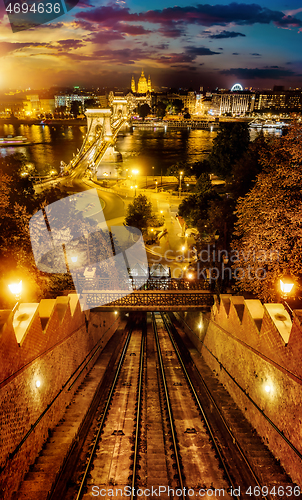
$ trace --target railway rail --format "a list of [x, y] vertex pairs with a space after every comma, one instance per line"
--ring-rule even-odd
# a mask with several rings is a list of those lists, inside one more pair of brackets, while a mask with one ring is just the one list
[[[68, 456], [58, 479], [63, 478], [68, 487], [62, 488], [59, 482], [53, 486], [46, 500], [86, 500], [95, 496], [136, 499], [156, 496], [164, 500], [176, 497], [184, 500], [191, 496], [209, 498], [218, 495], [228, 499], [239, 498], [243, 500], [259, 497], [268, 500], [283, 500], [282, 496], [272, 495], [264, 483], [260, 472], [263, 462], [256, 468], [243, 444], [239, 443], [230, 424], [212, 394], [208, 383], [193, 362], [185, 343], [169, 313], [150, 313], [141, 316], [138, 324], [131, 324], [120, 348], [120, 354], [110, 366], [109, 381], [101, 402], [95, 409], [90, 430], [86, 434], [76, 459]], [[255, 496], [250, 492], [261, 492]], [[298, 498], [293, 495], [285, 498]]]

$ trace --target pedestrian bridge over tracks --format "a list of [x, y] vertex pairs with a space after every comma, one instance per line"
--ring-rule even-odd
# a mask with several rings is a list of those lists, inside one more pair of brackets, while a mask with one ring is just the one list
[[112, 289], [112, 280], [101, 279], [86, 280], [81, 277], [77, 281], [77, 288], [83, 309], [113, 310], [134, 311], [151, 311], [200, 310], [207, 309], [212, 306], [214, 301], [212, 292], [207, 281], [200, 280], [190, 280], [166, 278], [162, 279], [149, 279], [147, 280], [130, 278], [120, 283], [118, 289]]

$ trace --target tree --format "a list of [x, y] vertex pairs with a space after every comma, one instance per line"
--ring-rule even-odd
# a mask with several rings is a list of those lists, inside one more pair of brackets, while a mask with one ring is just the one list
[[256, 180], [257, 175], [261, 172], [263, 166], [261, 162], [261, 158], [265, 151], [269, 146], [270, 141], [266, 139], [262, 132], [260, 132], [254, 141], [251, 141], [246, 152], [244, 152], [242, 157], [233, 165], [232, 174], [228, 188], [228, 191], [232, 193], [235, 198], [238, 198], [245, 195], [253, 186]]
[[179, 206], [178, 212], [184, 219], [189, 227], [196, 227], [201, 234], [206, 233], [208, 234], [213, 232], [213, 228], [209, 226], [209, 210], [211, 201], [219, 201], [219, 196], [212, 188], [211, 190], [198, 193], [191, 195], [183, 200]]
[[156, 105], [155, 106], [155, 112], [159, 118], [163, 118], [165, 116], [167, 104], [163, 101], [158, 101]]
[[150, 113], [150, 106], [146, 103], [143, 104], [138, 107], [139, 116], [143, 118], [143, 120], [144, 120], [146, 116]]
[[127, 214], [125, 221], [126, 225], [135, 227], [141, 230], [147, 229], [149, 222], [152, 217], [152, 204], [148, 200], [145, 195], [141, 194], [134, 198], [133, 202], [128, 205]]
[[240, 159], [247, 150], [250, 141], [248, 125], [246, 122], [242, 123], [234, 122], [229, 122], [225, 123], [221, 123], [217, 135], [213, 141], [213, 148], [208, 158], [212, 171], [216, 174], [225, 178], [230, 175], [234, 164]]
[[185, 163], [183, 162], [179, 162], [167, 168], [167, 175], [175, 177], [177, 180], [179, 184], [180, 182], [180, 176], [184, 182], [185, 176], [191, 176], [192, 174], [190, 167]]
[[88, 99], [85, 99], [84, 102], [84, 110], [94, 108], [100, 108], [100, 103], [96, 100], [92, 98]]
[[75, 118], [79, 115], [80, 109], [80, 102], [78, 101], [72, 101], [71, 103], [70, 112], [74, 117]]
[[212, 191], [212, 185], [209, 174], [207, 173], [202, 173], [198, 178], [195, 187], [195, 191], [200, 194], [202, 195], [204, 194]]
[[180, 99], [174, 99], [172, 102], [173, 115], [174, 114], [178, 114], [182, 111], [183, 107], [183, 101]]
[[274, 139], [266, 150], [261, 153], [261, 163], [264, 170], [258, 175], [254, 188], [243, 198], [239, 199], [236, 210], [237, 220], [235, 227], [235, 237], [232, 244], [233, 250], [232, 258], [237, 288], [241, 291], [248, 291], [252, 292], [265, 301], [276, 300], [278, 279], [285, 273], [290, 273], [297, 281], [301, 277], [302, 271], [301, 255], [302, 245], [302, 194], [301, 190], [302, 180], [302, 125], [294, 124], [285, 137]]

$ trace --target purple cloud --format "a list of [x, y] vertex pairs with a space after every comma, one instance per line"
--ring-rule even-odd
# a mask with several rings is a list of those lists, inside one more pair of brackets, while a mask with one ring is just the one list
[[276, 69], [277, 68], [232, 68], [227, 70], [221, 70], [220, 74], [228, 76], [235, 76], [239, 79], [247, 80], [256, 79], [273, 79], [277, 80], [286, 77], [299, 76], [293, 71], [280, 68]]

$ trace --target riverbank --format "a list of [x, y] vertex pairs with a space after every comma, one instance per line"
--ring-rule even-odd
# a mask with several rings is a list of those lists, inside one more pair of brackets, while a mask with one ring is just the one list
[[8, 124], [16, 126], [21, 125], [40, 125], [59, 126], [57, 125], [64, 126], [80, 126], [78, 125], [86, 126], [87, 122], [86, 118], [80, 119], [55, 119], [47, 120], [46, 124], [41, 122], [43, 121], [35, 119], [34, 120], [26, 119], [6, 119], [0, 118], [0, 125], [3, 124]]

